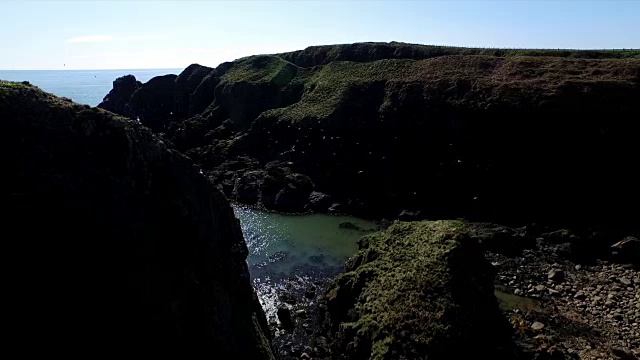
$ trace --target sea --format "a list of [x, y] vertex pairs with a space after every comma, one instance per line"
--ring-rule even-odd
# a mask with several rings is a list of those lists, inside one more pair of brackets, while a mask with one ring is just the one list
[[144, 83], [156, 76], [171, 74], [179, 74], [183, 69], [142, 69], [120, 70], [0, 70], [0, 79], [11, 81], [27, 81], [45, 91], [63, 97], [71, 98], [75, 103], [97, 106], [112, 88], [113, 81], [117, 78], [129, 74], [134, 75], [136, 79]]
[[[358, 250], [357, 242], [363, 236], [376, 230], [376, 223], [353, 217], [321, 214], [289, 215], [260, 211], [235, 204], [233, 208], [236, 216], [240, 221], [242, 231], [249, 250], [248, 264], [253, 283], [267, 316], [271, 319], [275, 319], [279, 298], [283, 291], [295, 288], [303, 290], [335, 275], [342, 269], [345, 261]], [[143, 83], [156, 76], [181, 73], [182, 69], [134, 69], [130, 70], [108, 70], [0, 71], [0, 80], [27, 81], [45, 91], [61, 97], [68, 97], [77, 103], [95, 106], [99, 104], [112, 88], [112, 83], [116, 78], [130, 74]]]

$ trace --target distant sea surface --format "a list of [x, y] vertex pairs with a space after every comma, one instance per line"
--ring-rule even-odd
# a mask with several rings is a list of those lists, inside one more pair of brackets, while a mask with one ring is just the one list
[[136, 79], [144, 83], [156, 76], [171, 74], [179, 74], [183, 69], [134, 69], [130, 70], [11, 70], [0, 70], [0, 79], [12, 81], [27, 81], [45, 91], [58, 96], [70, 98], [76, 103], [97, 106], [112, 88], [113, 81], [117, 78], [129, 74], [134, 75]]

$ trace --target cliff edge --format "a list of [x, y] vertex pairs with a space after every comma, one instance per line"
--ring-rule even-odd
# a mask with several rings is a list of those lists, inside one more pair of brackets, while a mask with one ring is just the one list
[[207, 351], [223, 358], [239, 357], [273, 359], [266, 320], [250, 281], [246, 262], [247, 248], [232, 209], [222, 194], [182, 155], [169, 148], [146, 128], [137, 123], [99, 109], [75, 104], [69, 100], [48, 94], [29, 84], [0, 81], [0, 158], [4, 166], [4, 184], [1, 195], [5, 226], [4, 243], [16, 266], [11, 278], [9, 325], [14, 344], [35, 344], [42, 350], [62, 349], [65, 353], [87, 349], [95, 353], [133, 348], [155, 351], [174, 346], [206, 346]]

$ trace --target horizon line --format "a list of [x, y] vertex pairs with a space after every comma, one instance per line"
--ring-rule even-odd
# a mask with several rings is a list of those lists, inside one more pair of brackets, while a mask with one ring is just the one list
[[93, 68], [71, 69], [65, 69], [67, 68], [59, 69], [0, 69], [0, 71], [107, 71], [130, 70], [165, 70], [172, 69], [170, 70], [180, 69], [184, 69], [187, 67], [151, 67], [147, 68]]

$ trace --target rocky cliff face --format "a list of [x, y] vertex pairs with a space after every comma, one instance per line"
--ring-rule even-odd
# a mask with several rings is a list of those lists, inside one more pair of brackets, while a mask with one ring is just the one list
[[[198, 67], [202, 81], [188, 97], [183, 93], [172, 114], [183, 114], [181, 118], [159, 117], [147, 125], [164, 133], [178, 148], [198, 163], [231, 199], [283, 210], [272, 201], [274, 193], [293, 191], [296, 200], [288, 203], [286, 211], [303, 211], [311, 202], [299, 202], [314, 191], [333, 195], [329, 207], [363, 215], [395, 217], [404, 209], [432, 218], [465, 217], [475, 219], [517, 223], [538, 222], [589, 225], [634, 225], [640, 210], [622, 204], [636, 204], [640, 199], [630, 165], [639, 161], [634, 142], [639, 133], [640, 101], [640, 61], [638, 51], [567, 51], [446, 48], [394, 43], [386, 44], [370, 43], [314, 47], [291, 53], [243, 58], [210, 70], [192, 65], [186, 77]], [[278, 167], [280, 172], [309, 177], [312, 186], [304, 186], [285, 176], [273, 182], [265, 166]], [[190, 111], [184, 115], [187, 97]], [[137, 92], [153, 86], [149, 82]]]
[[0, 82], [0, 155], [4, 168], [2, 194], [4, 243], [16, 266], [9, 289], [5, 294], [11, 299], [9, 323], [13, 338], [43, 349], [61, 348], [68, 352], [88, 347], [95, 352], [134, 348], [156, 351], [169, 346], [201, 346], [212, 355], [222, 358], [238, 357], [272, 359], [270, 336], [264, 315], [251, 285], [246, 261], [247, 249], [237, 220], [224, 196], [183, 156], [170, 148], [143, 126], [99, 109], [81, 106], [43, 92], [27, 84]]

